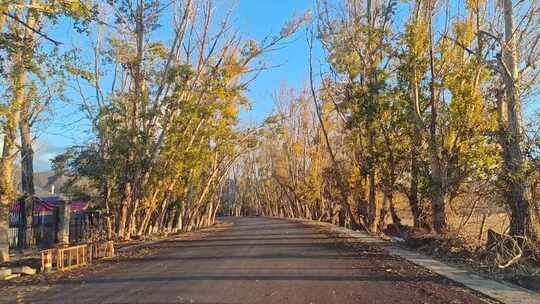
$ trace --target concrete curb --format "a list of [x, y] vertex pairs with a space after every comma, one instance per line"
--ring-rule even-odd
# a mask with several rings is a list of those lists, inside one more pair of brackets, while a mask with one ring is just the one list
[[461, 284], [469, 288], [496, 300], [506, 304], [540, 304], [540, 294], [509, 283], [503, 283], [485, 278], [465, 270], [450, 266], [425, 255], [393, 245], [389, 242], [362, 232], [355, 231], [342, 227], [338, 227], [328, 223], [302, 219], [292, 219], [299, 222], [327, 227], [333, 232], [342, 234], [359, 239], [363, 242], [368, 243], [374, 243], [384, 245], [383, 249], [387, 251], [390, 255], [402, 258], [417, 265], [421, 266]]

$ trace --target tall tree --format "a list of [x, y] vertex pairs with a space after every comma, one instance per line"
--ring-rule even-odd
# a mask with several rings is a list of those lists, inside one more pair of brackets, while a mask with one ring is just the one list
[[9, 60], [9, 65], [3, 67], [7, 73], [9, 93], [7, 95], [9, 99], [2, 112], [4, 120], [2, 127], [2, 133], [4, 137], [2, 155], [0, 163], [0, 260], [5, 260], [9, 258], [7, 246], [8, 217], [9, 204], [15, 199], [17, 193], [13, 179], [14, 163], [18, 149], [16, 142], [19, 130], [21, 131], [23, 156], [23, 168], [24, 174], [23, 183], [25, 192], [33, 193], [32, 178], [32, 153], [29, 123], [30, 113], [30, 100], [36, 89], [30, 85], [30, 73], [35, 67], [34, 57], [39, 37], [58, 46], [59, 42], [51, 38], [40, 29], [44, 19], [54, 20], [62, 16], [68, 16], [78, 19], [86, 19], [91, 15], [90, 8], [79, 1], [60, 1], [52, 3], [46, 3], [35, 0], [28, 1], [9, 1], [0, 7], [0, 32], [4, 35], [0, 45]]
[[[518, 236], [523, 236], [536, 240], [538, 236], [532, 220], [532, 206], [529, 177], [527, 169], [528, 163], [523, 146], [525, 141], [522, 104], [521, 100], [520, 87], [522, 79], [519, 70], [519, 60], [518, 37], [514, 23], [514, 5], [511, 0], [503, 0], [502, 5], [504, 21], [504, 42], [502, 46], [502, 58], [499, 58], [499, 67], [504, 85], [504, 99], [499, 101], [500, 112], [505, 112], [504, 117], [500, 120], [501, 142], [504, 158], [504, 179], [507, 184], [507, 203], [511, 211], [510, 234]], [[532, 1], [528, 10], [529, 18], [534, 18], [536, 13], [536, 3]], [[535, 52], [536, 42], [530, 52]]]

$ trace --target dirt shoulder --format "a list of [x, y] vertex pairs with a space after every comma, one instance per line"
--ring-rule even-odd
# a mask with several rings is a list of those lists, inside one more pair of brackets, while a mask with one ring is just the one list
[[309, 226], [318, 227], [337, 238], [346, 245], [356, 249], [356, 250], [370, 244], [387, 252], [394, 256], [401, 257], [409, 262], [419, 265], [434, 271], [450, 279], [456, 280], [459, 284], [472, 288], [476, 291], [503, 303], [540, 303], [540, 294], [533, 291], [522, 288], [500, 279], [496, 280], [486, 275], [484, 271], [478, 271], [478, 266], [471, 262], [467, 263], [459, 263], [460, 259], [448, 259], [446, 255], [438, 256], [428, 256], [405, 246], [401, 246], [376, 237], [370, 236], [361, 232], [355, 232], [344, 228], [321, 222], [298, 219], [301, 222]]
[[[20, 298], [29, 293], [39, 293], [44, 292], [56, 286], [58, 282], [69, 280], [81, 280], [85, 278], [94, 276], [112, 269], [119, 266], [124, 262], [135, 259], [141, 259], [152, 256], [158, 252], [156, 245], [160, 243], [175, 240], [179, 240], [186, 241], [203, 239], [215, 233], [227, 230], [233, 225], [227, 222], [218, 221], [213, 225], [197, 231], [186, 232], [144, 240], [136, 240], [120, 243], [115, 245], [115, 249], [116, 253], [114, 259], [98, 260], [91, 264], [79, 267], [66, 272], [58, 271], [27, 276], [23, 276], [7, 281], [0, 281], [0, 299], [4, 298]], [[22, 260], [16, 264], [25, 263]]]

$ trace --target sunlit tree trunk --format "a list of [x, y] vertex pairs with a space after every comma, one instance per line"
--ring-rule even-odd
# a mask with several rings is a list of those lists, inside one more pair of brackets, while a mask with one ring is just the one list
[[[501, 64], [505, 86], [506, 123], [501, 128], [503, 141], [502, 145], [504, 152], [504, 167], [506, 175], [505, 179], [508, 185], [507, 194], [507, 203], [511, 211], [510, 234], [518, 236], [525, 236], [533, 239], [537, 239], [537, 233], [532, 222], [531, 201], [531, 194], [529, 186], [529, 179], [526, 172], [526, 157], [523, 150], [524, 138], [524, 129], [522, 109], [518, 84], [519, 79], [518, 64], [518, 54], [514, 30], [513, 9], [513, 5], [511, 0], [503, 0], [503, 7], [505, 31], [504, 30], [505, 42]], [[500, 102], [500, 107], [504, 104]]]
[[124, 239], [126, 236], [126, 229], [128, 217], [128, 209], [130, 205], [132, 194], [131, 187], [131, 183], [128, 182], [124, 184], [124, 190], [119, 208], [118, 213], [118, 219], [116, 227], [116, 234], [120, 239]]
[[445, 202], [444, 183], [442, 172], [442, 163], [440, 159], [440, 140], [437, 129], [438, 123], [439, 102], [436, 93], [436, 86], [435, 84], [436, 78], [434, 58], [434, 46], [432, 29], [433, 27], [432, 21], [433, 9], [428, 3], [427, 17], [429, 21], [429, 55], [431, 79], [430, 80], [430, 99], [431, 115], [429, 127], [429, 140], [431, 179], [431, 195], [432, 205], [433, 227], [437, 233], [443, 233], [446, 228]]
[[22, 171], [21, 178], [22, 192], [31, 196], [33, 196], [35, 192], [34, 181], [33, 177], [34, 173], [33, 166], [34, 152], [32, 147], [33, 143], [30, 126], [30, 121], [31, 93], [29, 93], [22, 107], [21, 116], [19, 127], [21, 143], [21, 167]]
[[[27, 81], [26, 60], [29, 60], [25, 55], [29, 51], [21, 46], [17, 46], [11, 58], [14, 64], [10, 73], [12, 96], [11, 100], [6, 112], [6, 119], [3, 132], [4, 134], [2, 155], [0, 161], [0, 261], [9, 261], [8, 244], [9, 212], [9, 207], [16, 195], [16, 191], [13, 179], [14, 163], [17, 150], [16, 142], [17, 134], [17, 130], [20, 121], [21, 111], [25, 101], [25, 92]], [[31, 39], [32, 35], [28, 31], [27, 27], [21, 28], [22, 26], [14, 22], [11, 26], [11, 33], [16, 37], [23, 39]], [[26, 23], [29, 27], [33, 27], [35, 23], [35, 19], [32, 15], [28, 14]], [[16, 13], [21, 17], [21, 10]]]
[[[368, 145], [369, 155], [370, 159], [368, 163], [368, 186], [367, 215], [366, 223], [370, 231], [375, 231], [376, 219], [377, 213], [376, 188], [376, 173], [374, 159], [375, 131], [372, 127], [370, 122], [370, 126], [368, 128]], [[372, 98], [376, 98], [373, 95]]]
[[24, 105], [22, 106], [21, 117], [19, 125], [20, 138], [21, 144], [20, 148], [21, 154], [21, 179], [22, 191], [24, 195], [24, 200], [20, 200], [23, 205], [24, 203], [25, 213], [25, 220], [23, 224], [27, 227], [25, 229], [27, 243], [33, 236], [33, 229], [27, 229], [33, 226], [33, 198], [35, 193], [34, 182], [34, 173], [33, 166], [34, 152], [32, 146], [32, 140], [30, 126], [30, 108], [34, 87], [32, 86], [24, 101]]

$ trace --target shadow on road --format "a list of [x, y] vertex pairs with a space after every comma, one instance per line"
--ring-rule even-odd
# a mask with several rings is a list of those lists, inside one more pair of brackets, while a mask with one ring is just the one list
[[82, 283], [87, 284], [99, 284], [122, 283], [138, 283], [188, 281], [270, 281], [316, 281], [332, 283], [333, 282], [343, 282], [347, 281], [354, 282], [400, 282], [409, 281], [420, 282], [433, 281], [434, 277], [419, 277], [409, 278], [397, 276], [390, 276], [386, 275], [382, 276], [333, 276], [289, 276], [281, 275], [269, 276], [257, 275], [253, 276], [243, 275], [226, 275], [222, 276], [204, 275], [190, 275], [186, 276], [147, 276], [135, 278], [110, 278], [82, 280], [72, 280], [58, 281], [54, 283], [55, 285], [78, 284]]

